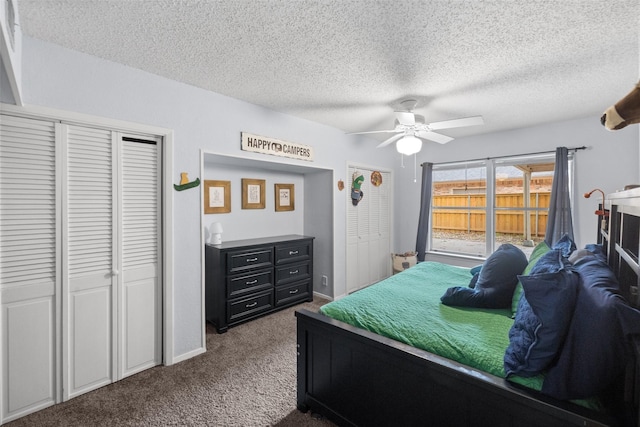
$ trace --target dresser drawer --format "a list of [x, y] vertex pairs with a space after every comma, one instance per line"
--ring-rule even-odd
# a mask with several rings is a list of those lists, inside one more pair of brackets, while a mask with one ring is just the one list
[[274, 306], [274, 293], [272, 289], [247, 297], [228, 301], [228, 322], [231, 323], [239, 321], [245, 318], [253, 316], [263, 312], [271, 310]]
[[248, 293], [256, 292], [263, 289], [272, 288], [274, 283], [273, 280], [273, 269], [268, 269], [255, 272], [252, 272], [240, 275], [232, 276], [227, 279], [227, 298], [233, 298], [238, 297]]
[[311, 250], [311, 241], [306, 241], [298, 242], [285, 245], [276, 245], [275, 248], [276, 256], [275, 254], [276, 265], [287, 263], [304, 261], [310, 258]]
[[273, 265], [273, 251], [272, 247], [267, 247], [263, 248], [259, 248], [248, 251], [229, 252], [227, 255], [227, 273], [234, 273], [244, 271], [248, 269], [268, 267]]
[[292, 285], [280, 287], [276, 288], [276, 306], [284, 305], [285, 304], [300, 300], [304, 300], [308, 299], [312, 292], [310, 280], [306, 280]]
[[309, 261], [304, 263], [282, 266], [276, 268], [276, 286], [289, 283], [300, 280], [310, 277], [311, 267]]

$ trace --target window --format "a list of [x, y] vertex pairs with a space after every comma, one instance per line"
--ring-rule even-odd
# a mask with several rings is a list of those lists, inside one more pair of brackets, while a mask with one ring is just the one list
[[[434, 165], [432, 178], [431, 231], [428, 249], [433, 252], [451, 253], [482, 257], [486, 257], [504, 242], [516, 245], [529, 255], [537, 243], [544, 239], [555, 165], [555, 154], [549, 154], [513, 158], [491, 159], [470, 162]], [[572, 159], [570, 155], [570, 171]]]

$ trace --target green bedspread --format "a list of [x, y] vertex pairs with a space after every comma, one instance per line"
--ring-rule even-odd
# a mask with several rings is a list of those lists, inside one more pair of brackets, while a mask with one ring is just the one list
[[[510, 309], [483, 309], [447, 306], [440, 303], [440, 298], [447, 288], [454, 286], [467, 286], [472, 277], [468, 269], [435, 262], [423, 262], [374, 285], [355, 292], [347, 297], [324, 305], [319, 311], [330, 317], [456, 361], [499, 377], [504, 378], [503, 357], [509, 342], [508, 332], [513, 323]], [[529, 387], [539, 390], [541, 386], [540, 378], [518, 380]]]
[[[422, 262], [413, 267], [345, 297], [322, 306], [320, 312], [332, 318], [450, 359], [501, 378], [505, 378], [503, 363], [504, 354], [509, 342], [508, 334], [513, 322], [511, 309], [486, 309], [446, 306], [439, 301], [447, 288], [455, 286], [468, 286], [471, 279], [470, 269], [434, 262]], [[508, 380], [540, 392], [544, 378], [543, 374], [528, 378], [512, 376]], [[572, 401], [582, 406], [599, 411], [603, 408], [598, 398]]]

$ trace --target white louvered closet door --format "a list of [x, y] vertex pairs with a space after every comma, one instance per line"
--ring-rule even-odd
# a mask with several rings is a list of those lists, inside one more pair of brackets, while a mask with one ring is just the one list
[[120, 169], [121, 231], [121, 273], [119, 277], [120, 300], [119, 335], [120, 348], [119, 377], [122, 378], [161, 363], [161, 290], [159, 277], [160, 265], [160, 221], [161, 197], [159, 184], [161, 180], [160, 167], [161, 163], [159, 145], [156, 141], [119, 136], [118, 140], [122, 142], [120, 155], [121, 163]]
[[56, 369], [56, 296], [59, 285], [59, 271], [56, 254], [59, 242], [57, 225], [55, 123], [13, 117], [2, 115], [0, 122], [0, 298], [2, 310], [0, 321], [1, 347], [1, 422], [6, 422], [55, 403]]
[[63, 287], [66, 304], [63, 309], [64, 348], [63, 357], [65, 368], [64, 400], [68, 399], [161, 363], [161, 298], [159, 274], [160, 244], [160, 151], [157, 141], [124, 137], [115, 132], [63, 124], [66, 145], [63, 213], [68, 218], [63, 227], [65, 253]]
[[[371, 184], [370, 178], [373, 170], [353, 167], [348, 167], [349, 181], [345, 183], [345, 190], [348, 189], [347, 202], [347, 234], [346, 275], [347, 279], [346, 290], [348, 294], [385, 278], [391, 274], [390, 218], [391, 176], [390, 172], [382, 172], [382, 186], [376, 187]], [[365, 178], [360, 188], [364, 194], [362, 200], [355, 207], [350, 200], [352, 175], [357, 171]]]
[[388, 277], [391, 273], [390, 230], [390, 202], [391, 174], [388, 172], [381, 172], [382, 184], [379, 186], [369, 185], [370, 202], [369, 217], [369, 260], [370, 266], [369, 271], [369, 283], [374, 283]]
[[115, 145], [111, 131], [75, 126], [63, 125], [63, 138], [66, 142], [64, 155], [63, 202], [63, 236], [64, 246], [63, 269], [65, 273], [63, 279], [63, 363], [65, 371], [63, 389], [64, 400], [108, 384], [114, 380], [113, 364], [114, 356], [114, 332], [113, 323], [115, 307], [111, 302], [116, 301], [116, 273], [114, 262], [115, 245], [115, 231], [114, 211], [118, 209], [114, 204], [114, 160], [116, 153], [112, 149]]
[[347, 294], [359, 289], [361, 281], [360, 276], [359, 247], [359, 243], [361, 239], [359, 232], [359, 217], [361, 209], [358, 209], [359, 206], [354, 206], [351, 201], [351, 193], [352, 177], [356, 170], [354, 167], [348, 167], [348, 177], [345, 181], [345, 192], [347, 216], [346, 257], [346, 290]]

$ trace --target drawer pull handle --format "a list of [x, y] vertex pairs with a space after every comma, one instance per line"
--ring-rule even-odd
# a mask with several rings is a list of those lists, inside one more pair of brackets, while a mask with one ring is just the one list
[[299, 270], [294, 270], [296, 271], [290, 271], [289, 273], [290, 275], [294, 275], [299, 273]]
[[247, 257], [246, 262], [254, 262], [258, 260], [258, 258], [256, 257], [254, 258], [248, 258]]
[[290, 290], [289, 292], [290, 294], [294, 294], [298, 293], [299, 289], [294, 289], [296, 290]]
[[289, 255], [296, 255], [300, 252], [297, 250], [295, 251], [289, 251]]
[[255, 284], [259, 281], [256, 279], [252, 280], [254, 281], [250, 281], [246, 282], [246, 285], [250, 285]]
[[259, 303], [257, 302], [258, 301], [254, 302], [251, 304], [246, 304], [246, 306], [244, 307], [249, 308], [254, 307]]

